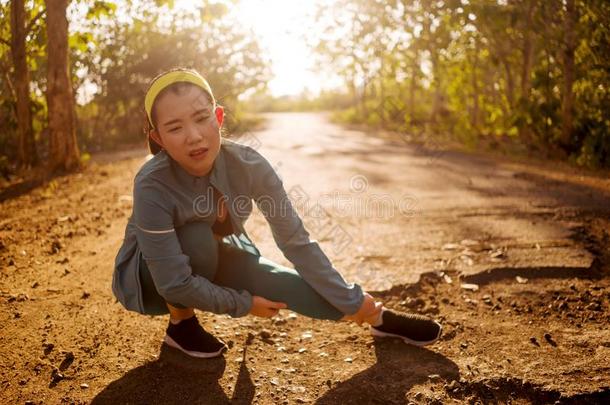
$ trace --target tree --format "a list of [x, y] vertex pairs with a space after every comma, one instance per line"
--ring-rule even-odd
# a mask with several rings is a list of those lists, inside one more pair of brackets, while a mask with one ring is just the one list
[[47, 45], [48, 57], [46, 98], [48, 107], [48, 127], [50, 136], [48, 169], [52, 172], [72, 170], [80, 166], [80, 155], [76, 139], [76, 121], [74, 105], [74, 96], [72, 87], [68, 51], [68, 22], [66, 16], [66, 10], [70, 0], [46, 0], [47, 14], [46, 18], [48, 43]]
[[565, 4], [565, 12], [564, 23], [565, 25], [563, 50], [563, 77], [562, 110], [562, 134], [561, 141], [563, 148], [570, 147], [573, 128], [573, 85], [575, 77], [575, 51], [577, 46], [575, 28], [577, 20], [575, 3], [574, 0], [567, 0]]
[[11, 3], [11, 42], [10, 46], [14, 70], [14, 81], [13, 85], [16, 102], [17, 131], [18, 135], [18, 153], [17, 151], [18, 164], [24, 167], [30, 167], [38, 164], [38, 159], [34, 142], [34, 136], [32, 126], [32, 119], [30, 93], [30, 76], [26, 56], [26, 37], [33, 23], [37, 17], [31, 23], [26, 25], [26, 12], [23, 0], [13, 0]]
[[[437, 1], [403, 0], [337, 0], [338, 6], [322, 4], [317, 16], [325, 31], [316, 38], [316, 50], [345, 81], [347, 89], [361, 77], [368, 86], [358, 93], [366, 95], [366, 99], [355, 94], [349, 108], [337, 115], [340, 120], [378, 125], [377, 115], [383, 117], [380, 124], [412, 133], [445, 134], [472, 146], [482, 143], [514, 150], [517, 143], [524, 150], [567, 159], [586, 166], [610, 166], [610, 121], [608, 115], [610, 92], [608, 88], [610, 44], [610, 3], [606, 0], [574, 0], [554, 1], [532, 0], [459, 0]], [[389, 39], [400, 39], [395, 46], [385, 47]], [[381, 52], [370, 52], [380, 46]], [[393, 111], [383, 111], [388, 105]]]

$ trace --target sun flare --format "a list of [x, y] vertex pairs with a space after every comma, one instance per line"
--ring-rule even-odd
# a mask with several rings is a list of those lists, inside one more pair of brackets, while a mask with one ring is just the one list
[[[230, 3], [230, 13], [234, 15], [237, 21], [241, 22], [257, 36], [266, 56], [271, 62], [271, 68], [273, 76], [269, 83], [269, 89], [272, 95], [277, 96], [298, 94], [305, 91], [317, 94], [321, 88], [328, 87], [330, 83], [321, 82], [318, 74], [314, 69], [315, 63], [313, 54], [307, 45], [306, 36], [314, 34], [316, 28], [314, 15], [318, 1], [249, 0], [237, 2], [236, 4]], [[186, 9], [194, 6], [200, 2], [189, 0], [178, 0], [175, 7]]]

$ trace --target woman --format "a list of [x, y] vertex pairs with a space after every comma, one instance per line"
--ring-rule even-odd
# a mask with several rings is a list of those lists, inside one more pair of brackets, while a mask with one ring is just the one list
[[[385, 308], [356, 284], [348, 284], [334, 268], [317, 243], [309, 239], [309, 235], [287, 196], [281, 180], [268, 161], [253, 148], [223, 138], [221, 132], [225, 112], [216, 102], [209, 84], [198, 72], [187, 69], [174, 69], [157, 76], [152, 82], [145, 99], [150, 150], [155, 155], [141, 167], [134, 180], [133, 211], [126, 228], [124, 241], [116, 257], [112, 288], [115, 295], [126, 309], [152, 315], [171, 314], [164, 342], [194, 357], [213, 357], [221, 354], [226, 345], [203, 329], [195, 316], [194, 309], [238, 317], [249, 315], [272, 317], [285, 308], [316, 319], [346, 320], [371, 324], [371, 333], [377, 336], [394, 336], [416, 345], [431, 344], [441, 336], [441, 324], [423, 316], [397, 313]], [[247, 235], [243, 225], [253, 209], [253, 200], [270, 224], [275, 242], [295, 269], [284, 267], [263, 257]]]

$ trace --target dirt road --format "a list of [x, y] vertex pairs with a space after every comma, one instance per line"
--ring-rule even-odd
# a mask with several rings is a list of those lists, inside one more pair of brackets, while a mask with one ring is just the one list
[[[113, 261], [131, 211], [131, 181], [146, 156], [145, 148], [98, 156], [85, 172], [59, 178], [24, 195], [1, 202], [0, 227], [0, 367], [0, 403], [358, 403], [556, 403], [602, 403], [610, 400], [610, 182], [607, 177], [579, 174], [550, 163], [530, 164], [409, 144], [396, 135], [346, 130], [330, 123], [323, 114], [269, 114], [266, 130], [246, 134], [239, 140], [260, 150], [275, 166], [311, 234], [347, 279], [361, 284], [393, 308], [430, 314], [444, 321], [443, 341], [425, 350], [390, 340], [374, 340], [365, 329], [356, 325], [313, 320], [287, 312], [274, 319], [239, 318], [198, 313], [205, 326], [232, 346], [222, 359], [194, 361], [161, 344], [168, 317], [150, 317], [127, 312], [114, 299], [110, 290]], [[246, 227], [265, 257], [289, 265], [277, 249], [263, 217], [256, 211]]]

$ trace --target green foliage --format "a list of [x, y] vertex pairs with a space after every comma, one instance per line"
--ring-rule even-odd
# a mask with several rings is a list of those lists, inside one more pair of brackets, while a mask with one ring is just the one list
[[[610, 166], [609, 111], [610, 101], [608, 89], [610, 66], [610, 3], [600, 0], [574, 1], [574, 9], [569, 9], [566, 2], [548, 2], [541, 0], [518, 0], [503, 2], [492, 0], [456, 0], [441, 2], [362, 0], [338, 0], [333, 4], [320, 5], [319, 14], [322, 34], [315, 47], [321, 63], [343, 77], [347, 91], [334, 97], [350, 96], [351, 102], [337, 118], [350, 122], [401, 130], [418, 137], [425, 133], [449, 136], [471, 146], [482, 145], [520, 144], [535, 153], [569, 157], [574, 163], [593, 167]], [[573, 69], [570, 65], [570, 33], [573, 33]], [[571, 18], [575, 21], [572, 31], [566, 28]]]
[[105, 16], [111, 16], [115, 12], [117, 7], [115, 3], [104, 1], [99, 1], [95, 0], [89, 8], [86, 15], [86, 19], [99, 19]]

